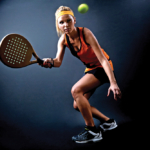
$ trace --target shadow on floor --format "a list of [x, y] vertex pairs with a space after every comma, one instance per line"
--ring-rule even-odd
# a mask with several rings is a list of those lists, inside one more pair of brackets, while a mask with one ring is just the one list
[[141, 131], [141, 127], [134, 122], [129, 122], [119, 125], [116, 129], [103, 133], [103, 139], [99, 142], [95, 143], [79, 144], [72, 142], [71, 138], [74, 134], [75, 135], [81, 131], [82, 129], [81, 127], [57, 129], [48, 131], [47, 130], [43, 131], [24, 131], [24, 132], [20, 130], [3, 123], [1, 123], [0, 128], [0, 150], [74, 150], [79, 149], [77, 150], [82, 150], [86, 149], [87, 150], [92, 149], [94, 150], [114, 148], [115, 150], [118, 149], [125, 148], [129, 148], [131, 149], [136, 147], [134, 146], [141, 146], [142, 144], [142, 148], [147, 147], [143, 143], [146, 137], [147, 136], [143, 136], [143, 132]]

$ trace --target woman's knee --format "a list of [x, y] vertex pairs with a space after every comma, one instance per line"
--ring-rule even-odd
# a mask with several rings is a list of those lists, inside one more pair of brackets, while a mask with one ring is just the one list
[[81, 88], [79, 87], [73, 86], [71, 90], [72, 97], [75, 99], [79, 96], [78, 95], [83, 93]]

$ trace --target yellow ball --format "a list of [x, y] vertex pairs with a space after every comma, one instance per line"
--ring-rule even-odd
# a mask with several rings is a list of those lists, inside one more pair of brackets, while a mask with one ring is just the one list
[[78, 12], [82, 13], [82, 14], [86, 13], [89, 9], [88, 5], [86, 4], [80, 4], [78, 7]]

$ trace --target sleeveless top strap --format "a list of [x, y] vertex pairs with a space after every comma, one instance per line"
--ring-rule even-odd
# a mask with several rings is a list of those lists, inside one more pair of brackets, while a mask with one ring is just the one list
[[[80, 35], [80, 38], [82, 38], [85, 44], [89, 47], [91, 45], [87, 43], [85, 39], [84, 32], [84, 27], [79, 27], [81, 37]], [[108, 56], [110, 55], [106, 55], [108, 54], [104, 51], [103, 47], [102, 49], [100, 45], [100, 47], [103, 53], [108, 60], [109, 61], [111, 61], [110, 57]]]
[[68, 43], [67, 40], [67, 35], [65, 35], [65, 45], [69, 48], [70, 48]]
[[91, 45], [87, 43], [85, 39], [84, 30], [84, 26], [82, 29], [82, 36], [84, 41], [87, 46], [89, 46]]

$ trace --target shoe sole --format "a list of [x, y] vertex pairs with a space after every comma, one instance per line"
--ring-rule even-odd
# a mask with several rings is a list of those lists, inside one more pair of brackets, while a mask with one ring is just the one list
[[85, 141], [75, 141], [73, 142], [80, 143], [84, 143], [93, 142], [95, 142], [93, 143], [98, 142], [103, 139], [101, 136], [100, 138], [87, 140]]

